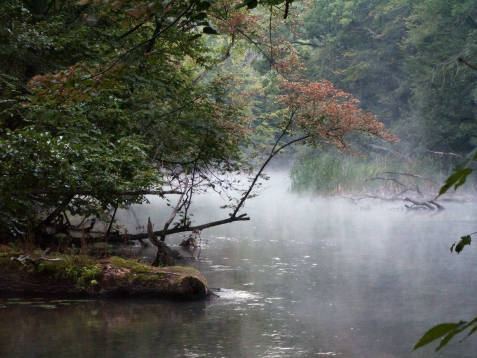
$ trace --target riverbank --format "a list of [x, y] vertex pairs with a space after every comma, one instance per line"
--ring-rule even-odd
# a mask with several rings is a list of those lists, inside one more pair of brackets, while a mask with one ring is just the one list
[[8, 294], [13, 293], [17, 294], [80, 297], [149, 297], [194, 300], [206, 298], [210, 293], [206, 280], [196, 268], [179, 266], [158, 268], [143, 264], [135, 260], [127, 260], [115, 256], [105, 259], [97, 260], [81, 255], [65, 255], [53, 254], [46, 256], [39, 251], [27, 252], [16, 250], [6, 246], [0, 246], [0, 293]]

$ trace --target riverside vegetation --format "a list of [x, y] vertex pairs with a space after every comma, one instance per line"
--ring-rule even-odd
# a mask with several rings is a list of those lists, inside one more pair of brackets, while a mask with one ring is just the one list
[[[172, 265], [174, 257], [165, 242], [167, 235], [250, 219], [242, 210], [246, 200], [251, 199], [268, 163], [286, 148], [299, 153], [292, 171], [294, 189], [340, 193], [357, 187], [348, 177], [363, 179], [390, 171], [426, 176], [441, 182], [451, 173], [455, 158], [471, 151], [477, 145], [475, 112], [476, 78], [475, 65], [476, 7], [471, 0], [452, 2], [439, 0], [309, 1], [294, 2], [289, 0], [208, 1], [204, 0], [153, 2], [76, 0], [5, 0], [0, 6], [0, 200], [0, 233], [3, 243], [33, 242], [36, 248], [55, 244], [79, 228], [90, 241], [147, 238], [159, 249], [154, 265]], [[160, 230], [146, 232], [136, 237], [114, 230], [116, 210], [147, 201], [146, 195], [157, 195], [171, 202], [171, 216], [161, 219]], [[215, 192], [228, 200], [229, 219], [195, 225], [191, 212], [196, 195]], [[444, 188], [459, 187], [473, 172], [474, 150], [447, 180]], [[92, 288], [96, 280], [94, 265], [70, 270], [72, 284]], [[95, 217], [106, 222], [106, 229], [98, 234], [87, 219]], [[348, 154], [371, 153], [370, 159], [341, 157], [335, 150]], [[250, 186], [243, 186], [236, 174], [250, 175]], [[431, 174], [420, 171], [426, 166], [437, 168]], [[37, 267], [49, 267], [60, 263], [40, 262]], [[84, 221], [75, 229], [72, 216]], [[316, 150], [293, 148], [297, 143]], [[374, 155], [372, 151], [385, 152], [385, 156]]]

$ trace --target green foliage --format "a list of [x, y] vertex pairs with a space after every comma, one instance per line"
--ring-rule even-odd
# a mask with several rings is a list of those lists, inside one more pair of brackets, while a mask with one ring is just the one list
[[447, 178], [444, 184], [439, 191], [439, 195], [446, 193], [453, 185], [455, 190], [461, 186], [465, 183], [468, 176], [472, 173], [474, 169], [469, 168], [477, 158], [477, 147], [474, 150], [466, 155], [463, 160], [458, 163], [455, 168], [453, 173]]
[[288, 39], [296, 45], [307, 69], [307, 79], [329, 79], [338, 87], [352, 94], [361, 101], [362, 107], [373, 112], [405, 142], [407, 151], [427, 149], [461, 154], [470, 151], [476, 144], [477, 124], [475, 106], [477, 72], [459, 63], [459, 58], [467, 59], [471, 63], [476, 54], [475, 38], [477, 31], [475, 2], [468, 0], [459, 1], [427, 0], [418, 2], [397, 0], [353, 1], [337, 1], [313, 0], [303, 15], [303, 25], [288, 34]]
[[471, 235], [467, 235], [462, 237], [461, 236], [461, 240], [456, 244], [455, 242], [450, 248], [451, 254], [455, 248], [455, 252], [459, 254], [464, 248], [464, 246], [472, 244], [471, 243]]
[[[196, 81], [201, 69], [215, 64], [214, 50], [196, 36], [200, 33], [217, 34], [206, 19], [211, 10], [211, 1], [157, 2], [132, 8], [130, 3], [85, 1], [31, 1], [6, 0], [0, 6], [0, 176], [0, 231], [16, 236], [39, 235], [63, 212], [84, 216], [101, 215], [112, 208], [145, 202], [145, 195], [133, 193], [165, 189], [177, 174], [216, 170], [221, 173], [239, 170], [242, 160], [240, 143], [244, 141], [246, 119], [243, 105], [234, 90], [232, 76], [211, 76], [200, 84]], [[179, 26], [172, 26], [171, 20], [180, 21]], [[129, 196], [118, 192], [133, 192]]]
[[69, 281], [74, 282], [77, 288], [82, 291], [96, 285], [101, 277], [103, 272], [103, 269], [101, 265], [97, 264], [91, 259], [85, 257], [73, 255], [61, 255], [62, 261], [54, 262], [42, 261], [36, 266], [26, 262], [25, 265], [31, 273], [38, 275], [46, 275], [49, 277], [54, 277], [68, 280]]
[[471, 59], [475, 57], [475, 31], [476, 27], [472, 20], [475, 16], [477, 9], [469, 1], [449, 2], [443, 1], [429, 0], [414, 4], [412, 13], [408, 17], [408, 35], [403, 44], [409, 53], [405, 59], [405, 68], [409, 76], [402, 84], [414, 87], [406, 120], [419, 122], [422, 129], [426, 134], [427, 148], [462, 153], [470, 150], [475, 144], [476, 121], [474, 105], [477, 73], [459, 64], [458, 60], [459, 56]]
[[446, 345], [447, 345], [452, 338], [463, 331], [471, 327], [472, 327], [469, 332], [460, 342], [461, 342], [468, 337], [477, 331], [477, 318], [475, 318], [469, 322], [463, 321], [458, 322], [460, 323], [447, 323], [439, 324], [435, 326], [426, 332], [416, 344], [414, 347], [414, 350], [424, 346], [442, 337], [443, 337], [436, 349], [437, 352]]

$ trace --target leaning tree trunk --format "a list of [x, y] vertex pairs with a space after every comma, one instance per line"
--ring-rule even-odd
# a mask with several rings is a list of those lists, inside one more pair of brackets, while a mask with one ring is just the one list
[[173, 266], [175, 262], [174, 263], [175, 258], [180, 258], [179, 252], [168, 247], [164, 241], [157, 240], [159, 239], [154, 235], [152, 225], [149, 217], [148, 219], [148, 237], [151, 243], [152, 243], [157, 247], [157, 251], [155, 259], [152, 264], [152, 266]]

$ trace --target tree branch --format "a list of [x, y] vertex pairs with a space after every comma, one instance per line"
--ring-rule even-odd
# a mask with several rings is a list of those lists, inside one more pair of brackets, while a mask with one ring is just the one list
[[[310, 134], [305, 136], [301, 137], [291, 141], [275, 150], [271, 152], [269, 156], [256, 175], [253, 180], [249, 188], [246, 193], [241, 199], [239, 203], [231, 216], [233, 218], [234, 218], [250, 194], [253, 188], [264, 169], [273, 157], [282, 150], [292, 144], [306, 139], [310, 137]], [[286, 131], [288, 127], [282, 132], [282, 134], [276, 142], [274, 148], [277, 146], [278, 142], [282, 137]]]
[[184, 189], [181, 196], [180, 197], [177, 204], [172, 213], [171, 216], [164, 226], [162, 233], [160, 235], [160, 241], [164, 242], [166, 237], [167, 229], [174, 219], [181, 205], [181, 203], [187, 191], [188, 187], [188, 178], [187, 176], [184, 185]]
[[458, 58], [458, 60], [461, 64], [462, 63], [472, 69], [477, 71], [477, 67], [467, 62], [463, 59], [462, 58]]
[[[221, 220], [216, 221], [205, 224], [189, 227], [179, 227], [166, 230], [166, 236], [182, 232], [193, 231], [197, 230], [201, 231], [208, 228], [222, 225], [238, 221], [249, 221], [250, 219], [247, 214], [243, 214], [236, 217], [231, 217], [227, 219]], [[137, 240], [146, 238], [150, 238], [147, 233], [139, 233], [141, 234], [120, 235], [116, 235], [117, 238], [123, 240]], [[163, 230], [152, 232], [155, 236], [162, 236]], [[110, 241], [114, 238], [111, 236]], [[159, 244], [161, 242], [156, 239]]]
[[16, 196], [29, 195], [86, 195], [90, 196], [109, 195], [127, 196], [130, 195], [157, 195], [161, 196], [171, 194], [182, 194], [182, 192], [175, 190], [164, 191], [158, 190], [152, 190], [122, 191], [113, 191], [115, 190], [107, 191], [79, 190], [66, 190], [44, 189], [33, 189], [28, 192], [22, 193], [18, 191], [14, 191], [9, 194]]
[[439, 185], [442, 184], [437, 181], [427, 177], [423, 177], [423, 176], [410, 173], [396, 172], [383, 172], [383, 174], [393, 174], [406, 176], [418, 178], [425, 180], [430, 181]]
[[127, 55], [130, 53], [143, 45], [148, 43], [161, 35], [177, 23], [189, 10], [193, 7], [194, 3], [191, 3], [183, 12], [179, 14], [177, 18], [176, 18], [166, 27], [161, 31], [160, 31], [152, 37], [151, 38], [141, 42], [135, 46], [134, 46], [122, 54], [110, 65], [105, 69], [101, 71], [91, 75], [89, 78], [93, 78], [101, 75], [105, 73], [111, 69], [122, 59]]

